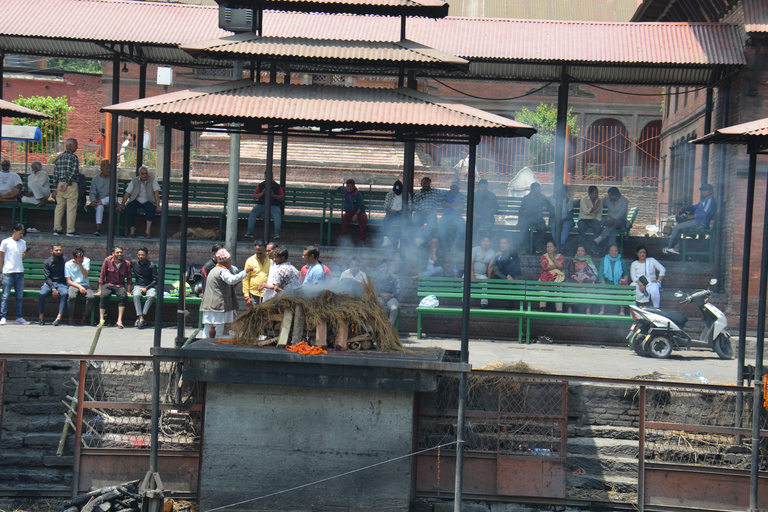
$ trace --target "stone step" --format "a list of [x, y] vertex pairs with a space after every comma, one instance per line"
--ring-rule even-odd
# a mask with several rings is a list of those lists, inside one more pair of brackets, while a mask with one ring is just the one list
[[568, 425], [569, 446], [571, 441], [579, 438], [598, 439], [629, 440], [638, 441], [638, 429], [631, 427], [603, 426], [595, 425]]
[[580, 455], [594, 455], [632, 458], [636, 459], [638, 452], [638, 441], [634, 440], [593, 438], [577, 438], [568, 440], [567, 448], [569, 459], [573, 456]]
[[606, 475], [598, 476], [594, 476], [586, 474], [578, 475], [571, 472], [567, 475], [567, 485], [569, 489], [569, 494], [571, 494], [573, 488], [582, 489], [588, 489], [610, 491], [621, 493], [637, 493], [637, 480], [636, 476], [633, 478], [621, 476]]
[[569, 472], [581, 470], [584, 474], [601, 478], [608, 476], [636, 477], [638, 472], [638, 462], [636, 457], [593, 455], [573, 455], [569, 454], [567, 459]]

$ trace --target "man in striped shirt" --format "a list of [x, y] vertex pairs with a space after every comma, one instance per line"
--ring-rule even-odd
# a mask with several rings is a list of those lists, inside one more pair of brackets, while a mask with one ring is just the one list
[[66, 209], [67, 217], [67, 227], [66, 236], [79, 237], [80, 235], [75, 229], [75, 225], [78, 202], [79, 187], [78, 182], [80, 173], [79, 168], [79, 160], [75, 153], [79, 147], [76, 139], [71, 138], [66, 141], [66, 150], [58, 156], [54, 164], [54, 181], [56, 185], [56, 199], [57, 203], [54, 218], [54, 235], [63, 235], [63, 218]]

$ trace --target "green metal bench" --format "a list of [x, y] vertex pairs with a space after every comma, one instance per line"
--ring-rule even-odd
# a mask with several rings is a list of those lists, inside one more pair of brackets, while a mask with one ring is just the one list
[[[525, 281], [513, 281], [498, 279], [490, 279], [486, 280], [476, 280], [471, 283], [470, 296], [471, 300], [479, 300], [484, 299], [505, 301], [504, 307], [508, 306], [508, 301], [519, 301], [517, 309], [508, 309], [494, 308], [482, 309], [474, 308], [470, 309], [470, 317], [513, 318], [520, 319], [518, 323], [518, 340], [522, 342], [522, 319], [525, 313], [523, 306], [525, 298]], [[463, 297], [464, 279], [437, 277], [427, 278], [421, 277], [418, 282], [417, 295], [420, 299], [429, 295], [434, 295], [440, 300], [449, 299], [449, 302], [456, 302], [460, 304]], [[451, 316], [462, 316], [462, 307], [451, 307], [439, 306], [435, 308], [417, 307], [417, 338], [422, 338], [422, 317], [426, 315]]]
[[[632, 323], [633, 319], [629, 313], [628, 306], [635, 303], [635, 291], [632, 287], [621, 285], [598, 284], [586, 285], [579, 283], [555, 283], [535, 281], [527, 281], [525, 291], [526, 309], [525, 313], [526, 327], [526, 343], [530, 341], [530, 320], [540, 320]], [[574, 313], [542, 311], [537, 310], [540, 303], [557, 303], [574, 304], [596, 306], [623, 306], [627, 308], [627, 316], [615, 315], [605, 315]]]
[[[32, 298], [37, 299], [40, 293], [40, 289], [30, 289], [26, 287], [29, 281], [35, 282], [39, 282], [41, 287], [45, 279], [43, 268], [44, 260], [38, 259], [26, 259], [24, 264], [25, 288], [23, 294], [23, 298]], [[179, 282], [181, 274], [179, 265], [166, 265], [166, 270], [163, 290], [167, 287], [173, 287], [175, 283]], [[103, 261], [96, 261], [92, 260], [89, 272], [89, 278], [91, 283], [98, 283], [99, 277]], [[185, 302], [188, 305], [195, 305], [199, 308], [202, 298], [193, 296], [187, 296]], [[179, 297], [163, 297], [164, 304], [174, 304], [178, 305]], [[95, 325], [95, 315], [98, 308], [94, 307], [91, 313], [91, 324]], [[198, 321], [199, 327], [202, 327], [202, 313], [198, 311]], [[116, 302], [118, 299], [116, 295], [110, 295], [110, 302]], [[79, 295], [77, 300], [86, 300], [83, 296]], [[142, 301], [147, 300], [143, 296]]]
[[[11, 225], [6, 227], [6, 229], [10, 229], [14, 225], [17, 223], [17, 211], [19, 207], [22, 203], [15, 201], [6, 201], [4, 202], [0, 202], [0, 208], [10, 210], [11, 220]], [[18, 222], [21, 222], [20, 218]]]

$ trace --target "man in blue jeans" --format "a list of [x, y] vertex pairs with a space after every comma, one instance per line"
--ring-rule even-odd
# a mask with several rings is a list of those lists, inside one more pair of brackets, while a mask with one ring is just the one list
[[[272, 180], [271, 188], [270, 192], [271, 196], [270, 205], [270, 216], [274, 222], [275, 230], [274, 240], [280, 240], [282, 217], [281, 206], [285, 198], [285, 193], [283, 189], [279, 184]], [[265, 208], [266, 180], [255, 189], [253, 196], [256, 203], [249, 216], [247, 230], [245, 237], [252, 238], [254, 229], [258, 218], [264, 216]]]
[[12, 236], [5, 239], [0, 243], [0, 267], [2, 274], [2, 299], [0, 303], [0, 325], [6, 325], [7, 312], [11, 289], [15, 290], [16, 323], [24, 325], [30, 323], [22, 317], [22, 299], [24, 287], [24, 273], [23, 261], [27, 255], [26, 243], [23, 239], [25, 232], [25, 227], [21, 224], [16, 224], [13, 228]]
[[56, 326], [60, 324], [64, 310], [67, 306], [69, 289], [66, 278], [65, 267], [65, 261], [63, 255], [63, 250], [61, 244], [52, 244], [51, 255], [43, 264], [43, 270], [45, 282], [41, 288], [38, 299], [39, 325], [44, 325], [44, 320], [45, 302], [48, 297], [53, 295], [54, 300], [59, 299], [59, 306], [57, 316], [52, 325]]

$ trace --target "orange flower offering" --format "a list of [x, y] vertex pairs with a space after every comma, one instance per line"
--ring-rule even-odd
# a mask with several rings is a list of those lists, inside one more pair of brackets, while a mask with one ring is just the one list
[[320, 347], [315, 347], [311, 346], [304, 341], [303, 341], [295, 345], [287, 346], [286, 349], [293, 352], [300, 354], [306, 355], [310, 355], [327, 354], [327, 351]]

